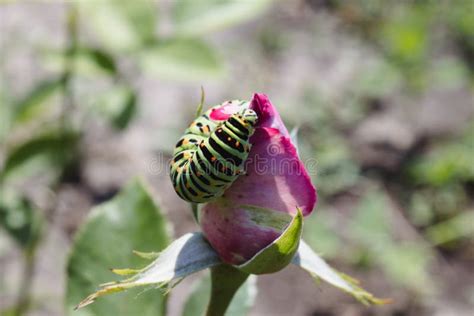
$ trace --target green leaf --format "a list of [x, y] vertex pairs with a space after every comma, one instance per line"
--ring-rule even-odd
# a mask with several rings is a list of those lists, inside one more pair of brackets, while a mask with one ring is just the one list
[[198, 39], [172, 39], [149, 48], [143, 52], [140, 59], [142, 69], [152, 75], [158, 76], [165, 79], [184, 80], [195, 80], [200, 81], [207, 77], [214, 78], [221, 76], [224, 72], [220, 59], [214, 50], [203, 41]]
[[[203, 278], [198, 281], [194, 286], [190, 296], [187, 299], [183, 311], [182, 316], [195, 316], [204, 315], [208, 303], [210, 298], [211, 284], [211, 279], [209, 274], [206, 274]], [[226, 313], [227, 316], [243, 316], [248, 314], [255, 301], [257, 291], [256, 280], [256, 276], [250, 275], [246, 282], [239, 288], [231, 302]]]
[[32, 89], [25, 97], [17, 102], [14, 106], [13, 120], [17, 123], [23, 123], [32, 119], [37, 119], [40, 114], [52, 112], [48, 107], [55, 104], [53, 98], [58, 96], [62, 87], [62, 78], [55, 78], [50, 80], [40, 82], [37, 86]]
[[220, 30], [252, 19], [258, 16], [268, 8], [269, 8], [273, 1], [269, 0], [237, 1], [239, 0], [181, 0], [175, 2], [173, 14], [176, 25], [176, 32], [180, 35], [202, 35], [214, 31]]
[[300, 267], [310, 273], [315, 279], [319, 278], [340, 289], [354, 296], [358, 300], [366, 305], [373, 304], [384, 304], [389, 302], [389, 300], [378, 299], [368, 292], [358, 286], [358, 282], [355, 280], [345, 275], [340, 273], [333, 269], [319, 256], [302, 240], [301, 240], [296, 254], [292, 261], [292, 263]]
[[88, 24], [93, 27], [94, 33], [105, 46], [114, 51], [130, 51], [141, 47], [151, 41], [155, 35], [156, 13], [157, 10], [155, 1], [140, 0], [134, 1], [124, 1], [126, 0], [114, 1], [101, 0], [99, 1], [86, 1], [79, 1], [82, 17], [87, 17]]
[[[200, 233], [189, 233], [172, 242], [166, 249], [162, 251], [158, 258], [131, 278], [120, 281], [106, 283], [101, 285], [99, 290], [90, 295], [80, 302], [77, 308], [81, 308], [92, 303], [98, 298], [107, 294], [119, 292], [138, 287], [154, 287], [171, 289], [175, 285], [184, 278], [189, 275], [207, 268], [220, 264], [221, 262], [217, 254], [210, 246]], [[151, 233], [154, 230], [147, 228], [139, 231]], [[95, 268], [100, 270], [104, 263], [99, 263]], [[92, 292], [93, 287], [89, 287], [86, 291]], [[130, 304], [130, 297], [128, 297], [125, 302]], [[106, 262], [110, 265], [114, 264], [111, 260]], [[105, 275], [100, 281], [105, 281]], [[92, 280], [98, 284], [99, 280]], [[121, 265], [125, 268], [125, 263]]]
[[52, 71], [60, 72], [68, 71], [85, 76], [95, 77], [99, 75], [108, 75], [113, 76], [117, 74], [117, 66], [112, 55], [103, 50], [90, 47], [82, 47], [75, 50], [73, 54], [70, 54], [66, 51], [49, 51], [43, 54], [44, 63], [46, 68]]
[[73, 315], [162, 315], [166, 305], [166, 298], [156, 291], [150, 291], [142, 293], [135, 291], [114, 297], [108, 297], [93, 305], [78, 312], [72, 312], [75, 305], [88, 294], [94, 291], [99, 284], [108, 281], [113, 275], [108, 269], [114, 268], [122, 269], [128, 266], [142, 266], [146, 265], [146, 260], [132, 254], [132, 250], [137, 249], [145, 251], [158, 251], [165, 248], [169, 241], [166, 221], [142, 181], [135, 180], [124, 188], [115, 198], [94, 208], [77, 234], [67, 266], [67, 289], [66, 302], [68, 314]]
[[438, 245], [443, 244], [457, 240], [463, 238], [474, 238], [474, 210], [470, 210], [462, 213], [450, 219], [434, 225], [428, 228], [425, 233], [427, 237], [434, 245]]
[[272, 243], [263, 249], [247, 262], [237, 267], [242, 271], [252, 274], [263, 274], [276, 272], [287, 266], [291, 261], [298, 248], [298, 244], [301, 237], [303, 221], [303, 217], [300, 210], [298, 208], [298, 212], [282, 234]]
[[30, 162], [40, 160], [42, 164], [38, 164], [43, 171], [45, 167], [53, 167], [64, 166], [73, 160], [77, 154], [77, 146], [80, 135], [73, 131], [63, 130], [65, 131], [52, 131], [38, 136], [18, 145], [7, 152], [3, 170], [0, 173], [0, 178], [4, 178], [8, 176], [14, 171]]
[[125, 129], [128, 125], [134, 116], [137, 111], [137, 96], [134, 91], [130, 91], [124, 101], [122, 110], [113, 118], [112, 123], [114, 127], [120, 130]]
[[101, 96], [97, 98], [95, 98], [91, 106], [94, 111], [108, 120], [113, 126], [119, 130], [126, 128], [137, 112], [137, 96], [134, 90], [128, 86], [117, 86], [112, 89]]
[[31, 249], [38, 240], [41, 232], [42, 220], [41, 214], [26, 197], [20, 196], [12, 191], [0, 191], [0, 224], [9, 234], [9, 235], [25, 249]]

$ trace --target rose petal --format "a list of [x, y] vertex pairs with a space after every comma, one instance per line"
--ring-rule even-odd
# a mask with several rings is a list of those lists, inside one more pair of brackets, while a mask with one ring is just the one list
[[235, 205], [247, 204], [272, 209], [281, 212], [296, 214], [296, 207], [300, 208], [304, 216], [311, 213], [316, 202], [316, 191], [305, 168], [289, 138], [281, 135], [277, 129], [271, 128], [258, 128], [252, 138], [253, 146], [246, 163], [246, 175], [239, 177], [227, 191], [224, 196]]
[[287, 137], [290, 137], [288, 131], [283, 122], [280, 116], [275, 108], [270, 101], [268, 97], [264, 94], [255, 93], [252, 99], [250, 104], [250, 108], [254, 110], [257, 114], [259, 119], [257, 127], [270, 127], [278, 129], [281, 134]]
[[280, 235], [284, 228], [277, 216], [294, 215], [299, 207], [304, 215], [310, 214], [316, 202], [316, 191], [305, 168], [289, 138], [281, 135], [279, 129], [264, 127], [256, 130], [252, 140], [253, 146], [246, 163], [246, 174], [238, 178], [219, 200], [208, 203], [203, 207], [200, 218], [200, 223], [205, 236], [224, 261], [233, 264], [240, 264], [249, 259], [259, 251], [268, 245]]
[[[256, 127], [270, 127], [278, 129], [282, 135], [289, 137], [289, 133], [276, 109], [265, 94], [255, 93], [250, 103], [249, 108], [254, 110], [257, 114], [259, 119]], [[210, 118], [213, 120], [222, 121], [227, 119], [234, 113], [242, 109], [241, 105], [234, 101], [227, 101], [220, 106], [213, 108], [210, 114]]]
[[237, 265], [245, 262], [280, 236], [281, 230], [275, 228], [263, 226], [256, 222], [253, 215], [245, 209], [227, 204], [224, 199], [219, 200], [205, 205], [201, 211], [200, 218], [200, 223], [203, 232], [206, 238], [222, 260], [227, 263]]

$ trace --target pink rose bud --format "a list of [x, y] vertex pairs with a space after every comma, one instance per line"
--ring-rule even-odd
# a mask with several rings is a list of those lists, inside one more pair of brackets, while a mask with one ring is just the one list
[[[252, 147], [246, 163], [246, 173], [238, 178], [225, 193], [222, 197], [204, 205], [199, 218], [202, 230], [210, 244], [217, 252], [222, 260], [229, 264], [238, 265], [243, 264], [279, 237], [299, 208], [304, 216], [310, 215], [315, 205], [317, 198], [316, 191], [291, 139], [289, 134], [278, 113], [265, 94], [255, 94], [249, 106], [257, 113], [258, 121], [254, 134], [250, 140]], [[222, 120], [227, 118], [236, 110], [229, 106], [224, 105], [211, 113], [211, 119]]]

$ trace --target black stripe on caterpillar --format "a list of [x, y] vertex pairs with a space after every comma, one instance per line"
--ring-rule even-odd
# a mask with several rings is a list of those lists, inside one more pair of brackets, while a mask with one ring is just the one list
[[254, 132], [257, 119], [257, 114], [252, 110], [248, 108], [248, 102], [240, 101], [228, 101], [237, 103], [242, 109], [231, 115], [227, 120], [219, 121], [210, 119], [210, 114], [216, 107], [212, 108], [194, 120], [185, 132], [176, 145], [170, 165], [170, 175], [176, 193], [184, 200], [194, 203], [206, 203], [223, 195], [225, 191], [238, 177], [242, 173], [244, 164], [247, 159], [251, 146], [249, 139]]

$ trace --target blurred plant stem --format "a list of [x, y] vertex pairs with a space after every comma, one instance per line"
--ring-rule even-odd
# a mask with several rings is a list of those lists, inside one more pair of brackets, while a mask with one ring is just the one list
[[227, 264], [222, 264], [215, 267], [211, 268], [211, 297], [207, 309], [206, 316], [223, 316], [237, 291], [244, 282], [245, 282], [249, 275]]
[[70, 3], [68, 10], [66, 24], [66, 29], [67, 31], [66, 36], [69, 40], [65, 58], [64, 71], [62, 77], [63, 99], [63, 106], [61, 118], [62, 118], [62, 129], [67, 129], [70, 111], [74, 108], [74, 95], [72, 83], [75, 66], [75, 60], [74, 58], [76, 54], [78, 46], [78, 11], [75, 3]]
[[38, 242], [34, 242], [31, 246], [24, 250], [24, 264], [21, 282], [20, 284], [19, 293], [13, 313], [14, 316], [20, 316], [26, 313], [30, 305], [31, 295], [31, 290], [34, 277], [35, 267], [36, 267], [35, 256]]
[[[60, 137], [64, 139], [65, 144], [68, 140], [66, 130], [70, 129], [71, 123], [71, 112], [74, 107], [73, 79], [74, 75], [74, 57], [78, 48], [78, 11], [76, 5], [70, 3], [68, 9], [66, 23], [66, 36], [68, 39], [68, 46], [65, 52], [66, 55], [63, 74], [61, 75], [63, 100], [61, 115], [61, 128], [59, 129]], [[43, 236], [41, 232], [36, 239], [32, 241], [24, 250], [24, 264], [22, 276], [16, 303], [14, 308], [13, 315], [18, 316], [26, 314], [30, 305], [32, 284], [33, 284], [36, 265], [36, 254], [39, 243]], [[47, 220], [52, 221], [57, 209], [57, 194], [51, 195], [51, 202], [45, 213]], [[57, 192], [61, 182], [61, 177], [51, 187], [52, 192]], [[62, 146], [66, 151], [68, 146]], [[64, 156], [64, 153], [59, 154]]]

